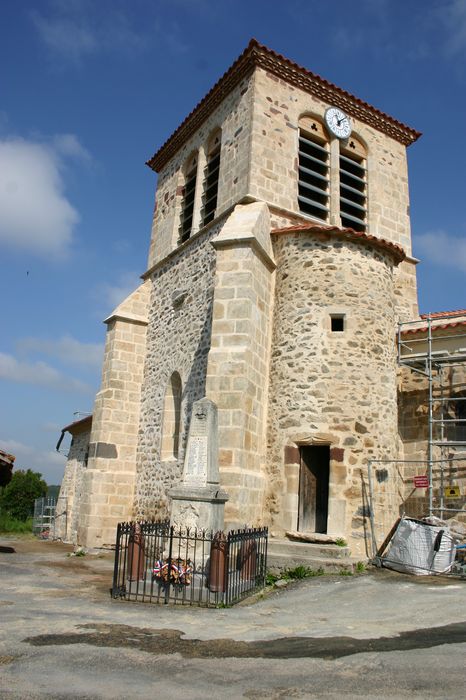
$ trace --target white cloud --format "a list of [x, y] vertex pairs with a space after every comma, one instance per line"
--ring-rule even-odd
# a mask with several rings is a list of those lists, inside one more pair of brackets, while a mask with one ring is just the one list
[[103, 358], [103, 345], [96, 343], [84, 343], [75, 339], [72, 336], [66, 335], [56, 340], [32, 337], [27, 337], [20, 340], [17, 344], [18, 351], [22, 354], [27, 354], [32, 352], [41, 353], [54, 358], [58, 359], [66, 365], [75, 365], [98, 369], [101, 366]]
[[[25, 249], [36, 254], [60, 259], [68, 253], [72, 239], [74, 229], [79, 220], [78, 213], [65, 196], [62, 172], [64, 163], [59, 153], [48, 145], [15, 138], [0, 141], [0, 244], [15, 249]], [[66, 134], [62, 139], [62, 147], [67, 144], [68, 152], [74, 148], [75, 152], [79, 151], [79, 143], [75, 137]]]
[[[25, 470], [30, 469], [34, 471], [40, 471], [48, 484], [59, 484], [62, 479], [66, 460], [66, 456], [52, 449], [45, 450], [30, 446], [18, 441], [9, 439], [2, 439], [0, 436], [0, 448], [15, 456], [14, 470]], [[59, 436], [58, 432], [57, 441]]]
[[80, 22], [73, 18], [64, 16], [58, 17], [46, 17], [35, 11], [32, 15], [33, 22], [42, 40], [48, 48], [76, 61], [82, 56], [96, 51], [98, 47], [97, 39], [91, 27], [86, 25], [86, 22]]
[[107, 283], [103, 283], [97, 286], [93, 295], [103, 303], [108, 313], [113, 310], [141, 284], [140, 275], [134, 271], [128, 271], [120, 274], [117, 280], [114, 284]]
[[4, 353], [0, 353], [0, 379], [4, 379], [12, 382], [36, 385], [67, 392], [92, 393], [93, 389], [88, 384], [77, 379], [69, 378], [61, 372], [42, 361], [28, 362], [21, 362], [11, 355]]
[[415, 241], [416, 245], [424, 256], [433, 263], [459, 269], [466, 272], [466, 239], [453, 236], [444, 231], [440, 230], [416, 236]]
[[59, 134], [54, 137], [53, 141], [57, 152], [65, 156], [73, 157], [86, 162], [92, 162], [92, 155], [85, 149], [74, 134], [68, 134]]
[[82, 0], [78, 3], [70, 2], [55, 2], [52, 11], [47, 13], [35, 11], [30, 14], [33, 23], [42, 41], [52, 53], [77, 64], [83, 59], [93, 54], [115, 50], [125, 52], [143, 49], [147, 44], [146, 38], [134, 30], [126, 13], [124, 4], [119, 4], [114, 0], [109, 4], [102, 2], [97, 5]]

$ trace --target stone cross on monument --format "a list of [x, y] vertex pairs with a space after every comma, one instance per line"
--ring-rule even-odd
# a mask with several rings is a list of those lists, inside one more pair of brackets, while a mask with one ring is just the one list
[[217, 409], [215, 403], [206, 398], [194, 402], [184, 463], [183, 475], [181, 483], [170, 490], [169, 495], [172, 500], [171, 509], [171, 523], [176, 526], [187, 527], [217, 531], [224, 529], [224, 505], [228, 498], [228, 494], [220, 488], [218, 460], [218, 432]]

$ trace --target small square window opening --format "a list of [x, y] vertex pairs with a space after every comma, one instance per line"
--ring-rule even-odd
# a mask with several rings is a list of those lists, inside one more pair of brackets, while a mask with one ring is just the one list
[[343, 332], [344, 330], [345, 323], [345, 319], [344, 315], [332, 315], [331, 318], [331, 331], [334, 332]]

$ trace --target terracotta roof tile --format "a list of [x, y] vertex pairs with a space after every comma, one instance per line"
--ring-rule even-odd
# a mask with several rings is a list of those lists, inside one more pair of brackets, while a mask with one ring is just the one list
[[377, 248], [385, 252], [389, 252], [395, 260], [396, 264], [402, 262], [406, 257], [404, 250], [399, 246], [382, 238], [361, 232], [357, 232], [351, 228], [340, 227], [329, 225], [317, 224], [310, 222], [272, 230], [271, 234], [279, 234], [306, 231], [312, 233], [331, 233], [337, 237], [356, 242], [368, 244], [372, 247]]
[[[442, 324], [433, 325], [431, 328], [432, 332], [434, 333], [440, 330], [446, 330], [456, 328], [462, 326], [466, 326], [466, 321], [459, 321], [457, 322], [453, 322]], [[401, 331], [401, 335], [404, 335], [420, 333], [426, 333], [428, 330], [428, 326], [424, 326], [422, 327], [418, 327]]]
[[72, 434], [76, 429], [81, 430], [85, 429], [88, 422], [90, 427], [92, 423], [92, 415], [88, 415], [78, 420], [73, 422], [62, 429], [62, 433], [67, 431]]
[[432, 319], [449, 317], [462, 316], [466, 316], [466, 309], [459, 309], [461, 310], [445, 311], [435, 312], [431, 312], [423, 314], [419, 314], [422, 319], [426, 319], [430, 318]]
[[323, 78], [276, 52], [261, 44], [252, 38], [247, 47], [211, 89], [177, 128], [169, 138], [147, 162], [148, 166], [158, 172], [200, 126], [220, 103], [236, 86], [239, 82], [250, 74], [256, 67], [260, 67], [282, 79], [312, 94], [329, 104], [335, 101], [352, 116], [387, 134], [405, 145], [409, 145], [418, 139], [421, 133], [390, 116]]

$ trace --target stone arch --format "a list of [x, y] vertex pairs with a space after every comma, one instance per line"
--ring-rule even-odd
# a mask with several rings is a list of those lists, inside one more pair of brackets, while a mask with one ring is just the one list
[[217, 127], [211, 131], [207, 140], [206, 145], [206, 154], [207, 156], [217, 149], [221, 147], [222, 131], [220, 127]]
[[324, 126], [322, 119], [311, 113], [305, 113], [300, 115], [298, 122], [299, 131], [306, 132], [313, 137], [319, 142], [323, 143], [327, 143], [329, 139]]
[[360, 137], [353, 132], [347, 140], [347, 142], [341, 148], [341, 152], [345, 152], [353, 153], [359, 156], [363, 159], [366, 160], [368, 156], [368, 147], [366, 142]]
[[182, 396], [182, 384], [180, 374], [175, 371], [171, 375], [166, 389], [164, 403], [162, 423], [161, 446], [161, 454], [160, 456], [162, 461], [177, 460], [179, 451], [180, 439], [181, 408]]

